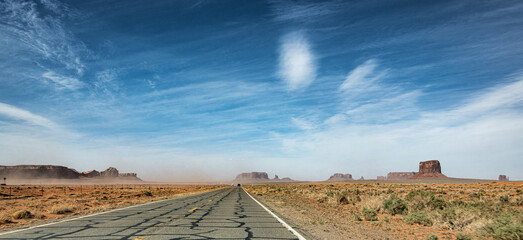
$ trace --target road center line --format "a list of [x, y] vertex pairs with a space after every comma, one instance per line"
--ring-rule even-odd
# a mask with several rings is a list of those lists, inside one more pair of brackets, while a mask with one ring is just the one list
[[192, 212], [196, 210], [197, 208], [198, 210], [198, 207], [194, 207], [194, 208], [188, 211], [188, 212]]
[[285, 227], [297, 237], [298, 237], [299, 240], [306, 240], [306, 238], [304, 237], [285, 222], [272, 212], [266, 207], [257, 200], [248, 192], [242, 188], [242, 190], [246, 192], [250, 197], [264, 209], [268, 212], [274, 217]]

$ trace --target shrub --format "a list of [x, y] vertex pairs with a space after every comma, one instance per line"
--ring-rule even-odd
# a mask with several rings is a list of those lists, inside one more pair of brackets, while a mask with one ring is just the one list
[[487, 237], [490, 237], [495, 239], [506, 240], [516, 240], [523, 239], [523, 225], [520, 223], [514, 223], [512, 219], [509, 215], [504, 215], [494, 219], [493, 221], [489, 223], [484, 225], [480, 230], [481, 233]]
[[372, 209], [368, 209], [364, 207], [362, 211], [363, 217], [364, 215], [365, 220], [370, 221], [376, 221], [377, 219], [377, 213], [376, 211]]
[[442, 210], [432, 211], [432, 219], [434, 224], [444, 229], [461, 231], [468, 230], [472, 230], [476, 224], [477, 227], [479, 221], [484, 218], [480, 217], [483, 213], [479, 209], [472, 207], [449, 207]]
[[509, 196], [507, 195], [503, 195], [499, 197], [499, 201], [503, 203], [508, 203], [509, 201]]
[[427, 240], [438, 240], [438, 237], [435, 235], [433, 234], [428, 237], [427, 236]]
[[443, 210], [446, 206], [447, 208], [447, 204], [444, 199], [440, 198], [435, 198], [431, 200], [430, 205], [432, 210], [434, 210], [438, 209]]
[[455, 234], [456, 239], [459, 240], [473, 240], [472, 236], [467, 234], [460, 233], [456, 233], [458, 234]]
[[338, 204], [342, 204], [343, 205], [345, 204], [349, 204], [349, 200], [344, 196], [340, 195], [338, 195], [336, 200]]
[[393, 195], [389, 198], [384, 200], [383, 203], [384, 208], [388, 210], [390, 214], [394, 215], [399, 214], [404, 214], [408, 209], [406, 203], [395, 195]]
[[438, 209], [444, 209], [447, 205], [447, 204], [442, 198], [436, 197], [434, 192], [430, 191], [411, 191], [408, 195], [407, 193], [406, 199], [409, 203], [409, 206], [410, 210], [418, 211], [427, 208], [429, 208], [433, 210]]
[[353, 217], [355, 221], [362, 221], [361, 217], [357, 214], [354, 214]]
[[408, 215], [408, 216], [404, 218], [404, 221], [410, 224], [418, 224], [426, 226], [428, 226], [432, 225], [432, 221], [428, 218], [427, 214], [423, 212], [415, 212]]
[[19, 210], [15, 212], [12, 215], [13, 218], [16, 219], [25, 219], [32, 218], [33, 216], [30, 211], [24, 210]]

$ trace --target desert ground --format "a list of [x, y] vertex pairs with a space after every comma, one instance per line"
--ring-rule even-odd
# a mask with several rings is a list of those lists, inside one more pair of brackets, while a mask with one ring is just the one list
[[84, 185], [78, 184], [68, 185], [22, 185], [0, 186], [0, 231], [11, 230], [32, 225], [36, 225], [68, 217], [84, 215], [138, 204], [158, 200], [180, 197], [223, 188], [223, 185], [156, 184], [90, 184]]
[[[307, 239], [497, 239], [523, 239], [523, 182], [476, 181], [455, 179], [437, 180], [432, 179], [425, 181], [362, 181], [340, 182], [307, 182], [288, 184], [247, 184], [242, 187], [249, 192], [284, 219], [306, 234]], [[0, 230], [5, 231], [54, 221], [65, 218], [90, 214], [162, 199], [181, 197], [226, 187], [226, 185], [152, 184], [108, 184], [30, 185], [21, 185], [1, 186], [0, 191]]]
[[281, 216], [309, 234], [316, 239], [482, 239], [523, 239], [523, 182], [503, 182], [483, 181], [473, 183], [469, 180], [435, 180], [430, 183], [399, 181], [392, 183], [385, 181], [357, 182], [281, 184], [253, 185], [244, 186], [244, 188]]

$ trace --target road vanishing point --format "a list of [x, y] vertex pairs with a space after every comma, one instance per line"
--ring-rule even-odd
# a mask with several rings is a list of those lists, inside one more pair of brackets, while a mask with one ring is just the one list
[[186, 197], [164, 200], [86, 216], [4, 233], [0, 233], [0, 239], [130, 239], [134, 240], [151, 239], [300, 239], [306, 239], [258, 202], [240, 187], [230, 187]]

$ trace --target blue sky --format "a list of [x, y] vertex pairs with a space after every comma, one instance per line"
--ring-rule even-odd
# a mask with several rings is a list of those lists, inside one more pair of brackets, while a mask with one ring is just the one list
[[523, 3], [519, 1], [149, 1], [110, 1], [0, 0], [0, 164], [55, 164], [69, 166], [81, 171], [115, 166], [122, 171], [136, 171], [143, 179], [180, 181], [203, 180], [229, 180], [240, 172], [261, 171], [302, 180], [325, 180], [334, 172], [350, 173], [357, 177], [374, 178], [392, 171], [416, 171], [419, 161], [439, 159], [447, 176], [492, 179], [503, 173], [514, 179], [523, 179]]

